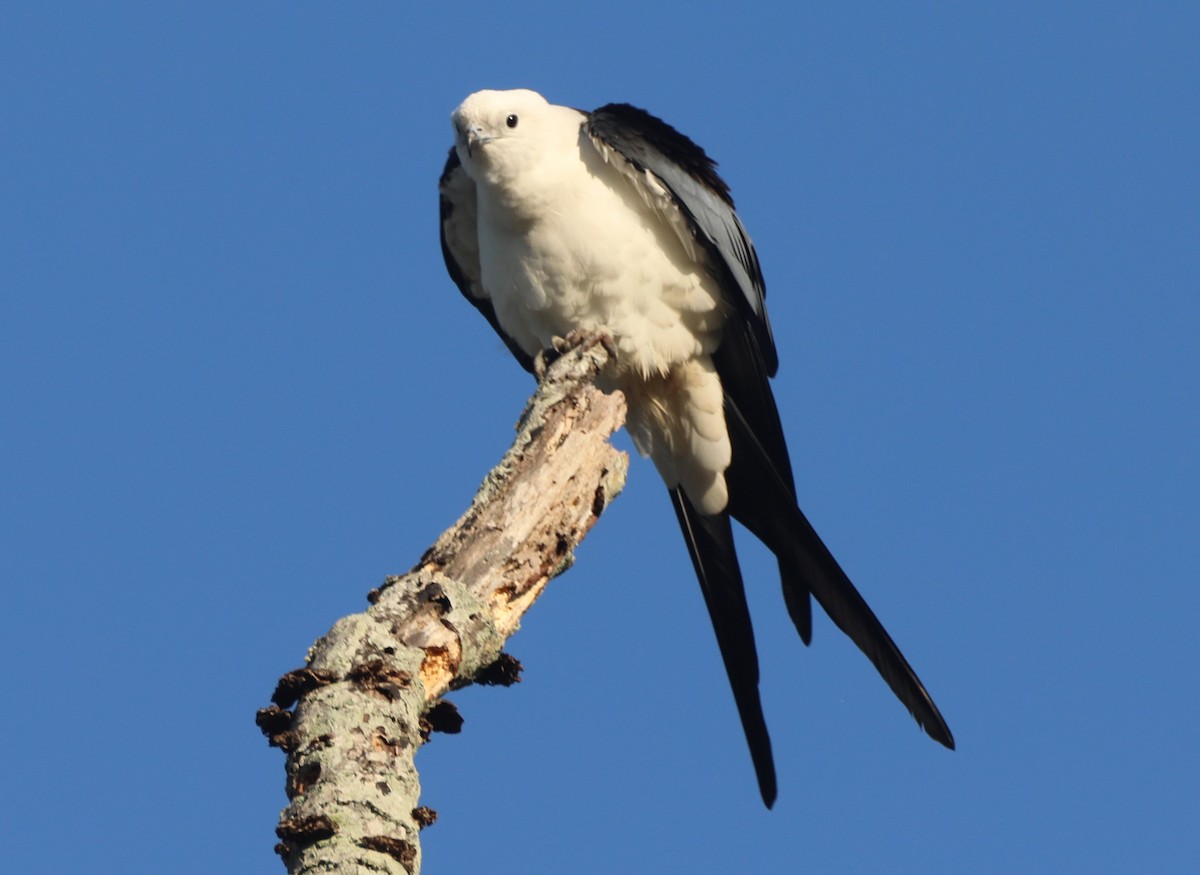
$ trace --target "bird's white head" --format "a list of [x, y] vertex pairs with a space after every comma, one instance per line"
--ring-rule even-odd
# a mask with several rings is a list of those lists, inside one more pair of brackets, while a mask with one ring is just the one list
[[518, 89], [505, 91], [489, 90], [478, 91], [466, 98], [452, 114], [458, 156], [468, 174], [478, 182], [504, 183], [543, 165], [551, 155], [565, 147], [570, 148], [577, 143], [582, 115], [574, 110], [550, 104], [538, 93], [530, 90]]

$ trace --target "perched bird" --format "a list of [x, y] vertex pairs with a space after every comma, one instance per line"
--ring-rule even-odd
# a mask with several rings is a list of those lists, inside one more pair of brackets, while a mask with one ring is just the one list
[[776, 800], [775, 768], [759, 696], [756, 648], [731, 526], [737, 519], [777, 556], [786, 607], [804, 643], [812, 637], [811, 595], [865, 654], [928, 735], [952, 750], [953, 736], [918, 677], [799, 508], [785, 439], [769, 381], [778, 365], [758, 258], [714, 163], [701, 148], [665, 122], [629, 104], [608, 104], [590, 113], [551, 104], [533, 90], [483, 91], [470, 95], [451, 115], [456, 138], [440, 181], [441, 242], [449, 273], [467, 299], [485, 316], [523, 367], [532, 372], [536, 355], [572, 332], [601, 333], [611, 338], [617, 355], [603, 376], [601, 388], [622, 390], [628, 402], [627, 427], [638, 450], [652, 459], [668, 488], [707, 605], [766, 805]]

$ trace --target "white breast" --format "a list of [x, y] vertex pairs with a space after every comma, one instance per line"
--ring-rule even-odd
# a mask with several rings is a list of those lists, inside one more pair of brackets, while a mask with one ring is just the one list
[[[610, 375], [610, 385], [625, 392], [629, 405], [628, 429], [640, 451], [651, 456], [668, 485], [681, 484], [701, 512], [718, 512], [728, 502], [724, 474], [731, 456], [723, 409], [723, 391], [708, 355], [715, 350], [726, 315], [718, 287], [694, 246], [685, 248], [678, 233], [624, 175], [604, 161], [581, 130], [578, 160], [544, 164], [521, 176], [520, 185], [501, 192], [482, 185], [478, 187], [480, 264], [483, 282], [502, 328], [531, 356], [551, 345], [552, 340], [578, 329], [607, 332], [617, 345], [618, 363]], [[513, 203], [516, 195], [529, 203]]]
[[526, 175], [521, 190], [542, 199], [533, 221], [510, 221], [510, 207], [501, 205], [484, 186], [479, 191], [479, 235], [482, 277], [502, 326], [531, 356], [574, 329], [605, 330], [615, 339], [623, 364], [644, 374], [667, 371], [671, 366], [712, 350], [723, 319], [718, 288], [700, 264], [688, 256], [674, 231], [638, 196], [630, 183], [596, 154], [585, 137], [588, 160], [573, 162], [560, 171]]

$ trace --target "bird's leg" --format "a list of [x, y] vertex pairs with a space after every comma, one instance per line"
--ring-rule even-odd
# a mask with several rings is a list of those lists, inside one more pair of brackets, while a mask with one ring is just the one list
[[542, 381], [547, 371], [554, 362], [568, 352], [576, 348], [589, 349], [597, 345], [603, 345], [611, 360], [617, 360], [617, 348], [612, 335], [605, 331], [591, 331], [583, 329], [574, 329], [565, 338], [557, 336], [552, 338], [550, 347], [539, 351], [534, 358], [534, 374], [538, 381]]

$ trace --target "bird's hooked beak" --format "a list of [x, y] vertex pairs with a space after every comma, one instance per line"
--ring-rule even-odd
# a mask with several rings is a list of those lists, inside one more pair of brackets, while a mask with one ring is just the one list
[[490, 141], [492, 137], [485, 134], [483, 126], [478, 124], [469, 124], [456, 121], [455, 125], [459, 141], [465, 148], [468, 156], [473, 157], [475, 150]]

